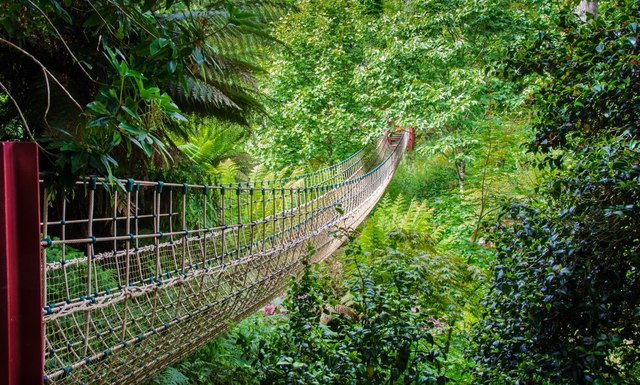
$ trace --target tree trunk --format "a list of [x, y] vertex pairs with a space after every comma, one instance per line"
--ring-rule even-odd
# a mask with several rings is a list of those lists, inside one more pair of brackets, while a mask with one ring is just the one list
[[598, 2], [596, 1], [581, 0], [579, 4], [575, 9], [575, 12], [580, 18], [583, 22], [589, 22], [596, 19], [598, 15]]
[[464, 188], [465, 171], [466, 167], [465, 162], [460, 160], [456, 160], [455, 162], [457, 174], [459, 185], [460, 190], [461, 198], [464, 199], [465, 187]]

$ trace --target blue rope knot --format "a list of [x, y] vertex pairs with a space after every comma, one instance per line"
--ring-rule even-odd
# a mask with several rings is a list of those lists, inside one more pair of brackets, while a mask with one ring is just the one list
[[164, 182], [160, 181], [158, 181], [156, 187], [156, 191], [158, 194], [162, 194], [164, 185]]
[[66, 221], [64, 219], [60, 221], [60, 225], [64, 225], [62, 226], [66, 225]]
[[182, 194], [185, 195], [187, 194], [188, 187], [186, 183], [183, 183], [182, 186]]
[[112, 349], [108, 348], [110, 349], [106, 349], [104, 352], [104, 356], [107, 357], [112, 354]]
[[97, 240], [97, 238], [96, 237], [92, 235], [91, 237], [90, 235], [91, 242], [92, 244], [96, 244]]
[[70, 366], [66, 366], [63, 370], [65, 376], [66, 375], [72, 372], [73, 370], [74, 369]]
[[86, 357], [84, 361], [85, 361], [85, 365], [86, 363], [87, 365], [91, 363], [91, 359], [90, 357]]
[[145, 338], [146, 337], [142, 334], [140, 334], [137, 336], [138, 342], [142, 342]]
[[164, 236], [163, 232], [159, 231], [161, 232], [158, 232], [158, 238], [162, 238]]
[[132, 178], [128, 178], [127, 181], [126, 186], [126, 190], [127, 192], [131, 192], [133, 191], [134, 181]]
[[44, 239], [43, 242], [46, 242], [46, 245], [43, 246], [46, 248], [51, 247], [53, 244], [52, 240], [50, 240], [52, 239], [48, 237]]
[[90, 190], [96, 190], [97, 186], [97, 178], [94, 176], [93, 176], [90, 178], [89, 185]]

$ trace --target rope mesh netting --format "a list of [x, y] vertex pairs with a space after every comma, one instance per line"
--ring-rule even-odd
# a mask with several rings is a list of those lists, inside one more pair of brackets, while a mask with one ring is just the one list
[[45, 362], [45, 383], [138, 383], [191, 353], [226, 329], [228, 325], [249, 315], [284, 291], [291, 275], [300, 272], [312, 248], [311, 262], [320, 261], [335, 251], [344, 240], [331, 235], [337, 227], [354, 228], [364, 219], [384, 192], [406, 146], [407, 135], [403, 133], [390, 141], [383, 139], [342, 162], [318, 171], [285, 179], [214, 186], [127, 180], [120, 180], [124, 188], [115, 188], [97, 177], [78, 182], [74, 190], [54, 199], [47, 198], [47, 189], [43, 185], [42, 246], [44, 292]]

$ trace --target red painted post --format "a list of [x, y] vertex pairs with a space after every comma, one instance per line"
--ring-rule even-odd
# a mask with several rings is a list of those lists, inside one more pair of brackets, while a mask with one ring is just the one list
[[410, 127], [409, 130], [409, 137], [407, 143], [407, 150], [409, 151], [413, 150], [415, 139], [415, 129], [412, 127]]
[[13, 385], [42, 384], [44, 371], [44, 344], [41, 289], [40, 235], [40, 212], [38, 170], [38, 151], [35, 143], [4, 143], [0, 144], [0, 347], [0, 384]]

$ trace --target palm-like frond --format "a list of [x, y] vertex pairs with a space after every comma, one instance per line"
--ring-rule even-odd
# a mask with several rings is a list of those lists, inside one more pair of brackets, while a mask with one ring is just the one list
[[222, 161], [226, 159], [236, 157], [242, 153], [242, 140], [247, 136], [247, 131], [240, 127], [228, 124], [225, 126], [210, 120], [204, 120], [193, 129], [186, 139], [177, 139], [178, 148], [194, 162], [203, 165], [215, 166]]
[[[168, 153], [166, 143], [183, 132], [181, 111], [246, 124], [251, 114], [262, 110], [254, 77], [260, 70], [256, 65], [261, 46], [269, 39], [269, 20], [284, 12], [284, 4], [273, 1], [236, 1], [160, 0], [153, 1], [73, 0], [67, 1], [26, 0], [0, 3], [0, 11], [4, 16], [0, 28], [0, 81], [4, 93], [10, 94], [18, 107], [5, 103], [0, 108], [0, 125], [15, 125], [21, 114], [36, 140], [47, 140], [51, 152], [60, 155], [51, 158], [52, 163], [73, 173], [112, 172], [103, 159], [111, 159], [113, 164], [131, 164], [123, 161], [142, 154], [148, 160], [158, 153]], [[159, 139], [150, 144], [142, 142], [151, 137]], [[78, 161], [89, 156], [91, 161]], [[83, 167], [70, 167], [72, 163]]]

